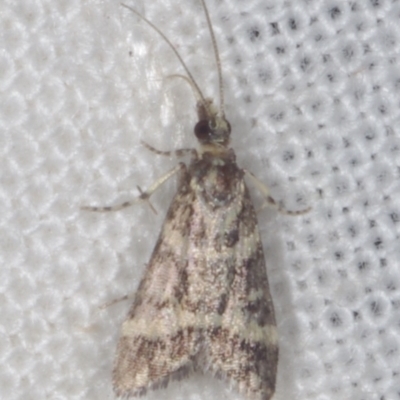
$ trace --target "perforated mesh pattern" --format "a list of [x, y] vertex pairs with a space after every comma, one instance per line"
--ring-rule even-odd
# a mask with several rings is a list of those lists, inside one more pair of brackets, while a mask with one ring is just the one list
[[[126, 301], [100, 310], [109, 301], [134, 292], [156, 240], [165, 211], [175, 187], [172, 181], [156, 194], [153, 203], [159, 212], [157, 216], [144, 204], [119, 213], [97, 214], [80, 211], [83, 204], [105, 205], [136, 196], [136, 185], [146, 188], [177, 161], [148, 153], [139, 142], [143, 139], [161, 150], [194, 146], [195, 99], [183, 80], [169, 76], [184, 73], [169, 49], [155, 33], [115, 1], [32, 0], [19, 2], [3, 0], [0, 15], [0, 338], [0, 397], [6, 399], [113, 399], [110, 376], [119, 327], [130, 304]], [[353, 1], [208, 0], [223, 63], [227, 114], [233, 128], [232, 137], [240, 165], [252, 171], [271, 188], [272, 195], [292, 210], [312, 206], [310, 213], [299, 217], [281, 216], [268, 209], [259, 215], [277, 316], [281, 350], [276, 399], [396, 400], [400, 398], [400, 275], [399, 96], [400, 2], [383, 0]], [[217, 97], [215, 66], [204, 17], [197, 1], [129, 2], [163, 29], [186, 61], [207, 96]], [[208, 377], [196, 376], [186, 381], [174, 383], [163, 392], [150, 393], [147, 398], [193, 399], [240, 398], [224, 384]]]

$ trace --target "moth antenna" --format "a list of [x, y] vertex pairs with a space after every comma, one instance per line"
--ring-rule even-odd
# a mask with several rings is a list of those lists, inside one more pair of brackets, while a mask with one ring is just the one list
[[202, 102], [203, 104], [203, 98], [201, 98], [196, 90], [192, 80], [190, 80], [187, 76], [180, 74], [173, 74], [166, 77], [169, 78], [180, 78], [186, 81], [190, 86], [194, 93], [193, 93], [196, 98], [197, 102]]
[[133, 8], [121, 2], [121, 6], [122, 6], [129, 10], [136, 15], [146, 23], [162, 37], [172, 50], [176, 56], [183, 67], [187, 75], [192, 87], [194, 88], [203, 103], [207, 103], [204, 96], [194, 78], [192, 74], [179, 53], [171, 42], [165, 34], [155, 25], [149, 20]]
[[222, 118], [225, 118], [224, 105], [224, 92], [223, 87], [222, 70], [222, 66], [219, 54], [218, 46], [211, 21], [207, 6], [206, 5], [205, 0], [201, 0], [202, 6], [205, 14], [210, 35], [214, 52], [216, 64], [217, 65], [218, 77], [219, 87], [220, 113]]

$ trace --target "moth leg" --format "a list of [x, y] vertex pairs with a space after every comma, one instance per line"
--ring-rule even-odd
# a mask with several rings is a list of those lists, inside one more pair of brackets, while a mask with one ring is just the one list
[[269, 195], [269, 190], [267, 186], [257, 178], [257, 177], [247, 170], [243, 170], [261, 193], [265, 201], [260, 210], [260, 211], [268, 206], [274, 207], [279, 212], [285, 215], [299, 215], [304, 214], [310, 211], [312, 207], [309, 207], [303, 210], [295, 211], [288, 210], [281, 204], [275, 201], [273, 197]]
[[118, 211], [124, 209], [133, 205], [139, 201], [146, 201], [149, 205], [152, 210], [157, 214], [157, 212], [149, 200], [151, 195], [164, 183], [170, 178], [177, 173], [185, 169], [186, 167], [184, 163], [180, 163], [168, 172], [163, 176], [156, 181], [148, 190], [144, 191], [138, 186], [137, 187], [140, 193], [140, 195], [135, 199], [130, 201], [126, 201], [120, 204], [109, 206], [104, 206], [100, 207], [96, 206], [85, 206], [81, 207], [82, 210], [100, 212]]
[[188, 154], [192, 156], [193, 158], [197, 157], [197, 153], [195, 149], [191, 148], [187, 148], [179, 149], [171, 151], [161, 151], [155, 148], [147, 143], [143, 141], [140, 142], [149, 150], [154, 153], [158, 155], [169, 156], [167, 157], [174, 155], [179, 158], [180, 158]]
[[120, 302], [130, 299], [133, 296], [125, 295], [121, 297], [110, 301], [100, 306], [99, 307], [100, 310], [103, 310]]

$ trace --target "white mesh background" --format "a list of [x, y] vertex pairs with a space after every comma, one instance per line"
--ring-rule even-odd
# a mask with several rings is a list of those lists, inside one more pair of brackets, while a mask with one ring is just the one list
[[[82, 204], [106, 205], [136, 196], [136, 185], [146, 188], [177, 161], [149, 153], [139, 142], [145, 140], [161, 150], [194, 146], [195, 99], [183, 80], [166, 78], [183, 70], [166, 44], [151, 29], [115, 1], [42, 0], [2, 1], [0, 16], [0, 276], [0, 398], [5, 399], [112, 399], [110, 376], [119, 327], [131, 303], [125, 301], [101, 310], [103, 304], [135, 291], [156, 240], [175, 185], [171, 180], [153, 197], [158, 216], [143, 204], [118, 213], [92, 213], [80, 211]], [[399, 99], [400, 2], [392, 0], [327, 1], [319, 0], [208, 0], [222, 58], [226, 91], [226, 111], [232, 125], [232, 137], [239, 164], [253, 171], [290, 210], [312, 206], [312, 211], [300, 217], [278, 216], [273, 209], [262, 212], [259, 218], [277, 316], [281, 350], [276, 399], [396, 400], [400, 398], [400, 272]], [[127, 3], [141, 11], [167, 34], [191, 69], [206, 95], [218, 100], [214, 62], [204, 17], [197, 0], [168, 0], [147, 2], [138, 0]], [[226, 385], [207, 376], [196, 376], [170, 385], [166, 390], [149, 393], [147, 399], [240, 399]], [[257, 204], [261, 201], [252, 187]]]

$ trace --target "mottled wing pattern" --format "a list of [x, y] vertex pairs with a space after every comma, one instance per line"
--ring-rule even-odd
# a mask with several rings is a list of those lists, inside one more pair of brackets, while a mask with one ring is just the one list
[[166, 385], [170, 379], [180, 378], [194, 368], [226, 380], [250, 400], [269, 400], [274, 391], [278, 353], [277, 338], [273, 305], [269, 290], [263, 252], [257, 225], [256, 214], [243, 178], [243, 173], [232, 160], [224, 160], [225, 164], [216, 167], [211, 160], [199, 160], [192, 163], [187, 171], [183, 173], [177, 194], [173, 200], [167, 215], [159, 238], [130, 312], [122, 327], [114, 372], [114, 387], [118, 395], [141, 395], [147, 390]]
[[234, 388], [251, 400], [268, 400], [274, 394], [277, 369], [278, 353], [277, 333], [272, 299], [270, 294], [263, 251], [257, 224], [256, 215], [247, 189], [242, 180], [242, 189], [236, 205], [230, 209], [228, 213], [238, 213], [225, 219], [233, 221], [222, 239], [218, 234], [213, 236], [214, 246], [221, 247], [221, 253], [232, 255], [220, 259], [221, 266], [227, 273], [225, 296], [221, 298], [219, 307], [220, 323], [216, 326], [210, 326], [204, 334], [205, 363], [204, 368], [210, 370], [213, 374], [229, 381]]
[[194, 323], [201, 335], [201, 348], [196, 358], [196, 366], [205, 372], [209, 371], [215, 376], [225, 379], [241, 393], [251, 400], [268, 400], [274, 394], [278, 354], [277, 333], [272, 299], [270, 294], [263, 251], [257, 224], [256, 214], [243, 178], [243, 173], [234, 162], [226, 161], [223, 167], [214, 167], [212, 162], [200, 161], [192, 165], [193, 179], [196, 194], [192, 206], [193, 210], [190, 223], [187, 274], [187, 283], [181, 307], [197, 314]]
[[178, 191], [173, 200], [165, 220], [158, 240], [135, 297], [134, 302], [127, 318], [122, 326], [122, 330], [117, 349], [116, 360], [113, 373], [114, 388], [118, 396], [134, 396], [144, 394], [146, 390], [165, 386], [169, 379], [178, 379], [187, 373], [191, 366], [191, 360], [198, 351], [199, 333], [194, 327], [193, 321], [196, 316], [182, 310], [180, 302], [186, 278], [188, 240], [190, 227], [188, 223], [191, 217], [194, 192], [190, 189], [188, 173], [183, 171], [181, 178]]

